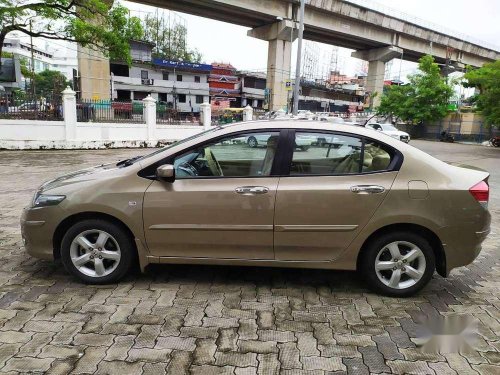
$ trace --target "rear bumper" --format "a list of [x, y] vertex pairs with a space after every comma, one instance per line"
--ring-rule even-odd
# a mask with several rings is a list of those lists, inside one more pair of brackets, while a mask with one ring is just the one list
[[473, 228], [473, 225], [462, 225], [443, 228], [440, 230], [439, 237], [441, 238], [446, 258], [446, 274], [448, 275], [451, 270], [458, 267], [465, 266], [473, 262], [480, 253], [482, 244], [490, 232], [490, 222], [491, 218], [489, 213], [487, 213], [485, 225], [481, 229]]

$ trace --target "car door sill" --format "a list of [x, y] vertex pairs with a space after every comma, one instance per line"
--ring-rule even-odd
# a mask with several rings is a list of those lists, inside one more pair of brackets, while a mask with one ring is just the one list
[[312, 261], [300, 260], [286, 260], [264, 259], [246, 259], [224, 258], [182, 257], [175, 257], [164, 256], [160, 257], [148, 257], [149, 263], [172, 264], [182, 264], [205, 265], [251, 266], [278, 267], [305, 268], [332, 269], [336, 268], [335, 262], [332, 260], [316, 260]]
[[339, 232], [352, 231], [358, 228], [358, 225], [275, 225], [275, 232]]
[[273, 225], [226, 225], [198, 224], [157, 224], [149, 226], [149, 230], [187, 230], [210, 231], [273, 231]]

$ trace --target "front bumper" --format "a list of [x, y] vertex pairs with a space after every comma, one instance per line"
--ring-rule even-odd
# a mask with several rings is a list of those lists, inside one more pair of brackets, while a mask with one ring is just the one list
[[57, 225], [51, 219], [51, 215], [47, 212], [52, 209], [52, 207], [46, 207], [42, 208], [24, 208], [20, 219], [22, 239], [25, 249], [29, 255], [38, 258], [48, 260], [54, 260], [53, 245], [53, 236]]

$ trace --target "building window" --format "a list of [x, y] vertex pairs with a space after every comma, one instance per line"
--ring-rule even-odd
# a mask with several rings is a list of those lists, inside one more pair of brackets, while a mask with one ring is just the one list
[[163, 72], [163, 80], [169, 80], [169, 72]]
[[196, 83], [200, 83], [200, 76], [194, 76], [194, 82]]
[[178, 74], [177, 77], [177, 81], [182, 81], [183, 79], [182, 80], [182, 75]]
[[203, 99], [204, 99], [203, 95], [196, 95], [196, 104], [200, 104], [203, 103]]
[[148, 79], [148, 71], [146, 70], [141, 70], [141, 79]]
[[186, 94], [178, 94], [178, 102], [181, 103], [186, 103]]

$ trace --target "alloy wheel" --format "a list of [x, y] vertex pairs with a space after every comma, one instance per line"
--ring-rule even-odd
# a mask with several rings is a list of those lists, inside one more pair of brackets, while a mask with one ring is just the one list
[[101, 277], [106, 276], [113, 272], [119, 265], [121, 257], [121, 252], [118, 243], [114, 237], [103, 230], [94, 229], [84, 231], [75, 237], [72, 242], [70, 248], [70, 257], [73, 264], [79, 272], [91, 277]]
[[425, 255], [419, 247], [412, 243], [405, 241], [396, 241], [386, 245], [379, 251], [375, 260], [375, 269], [377, 276], [382, 283], [391, 288], [398, 289], [406, 289], [416, 284], [424, 275], [426, 268], [426, 264]]

